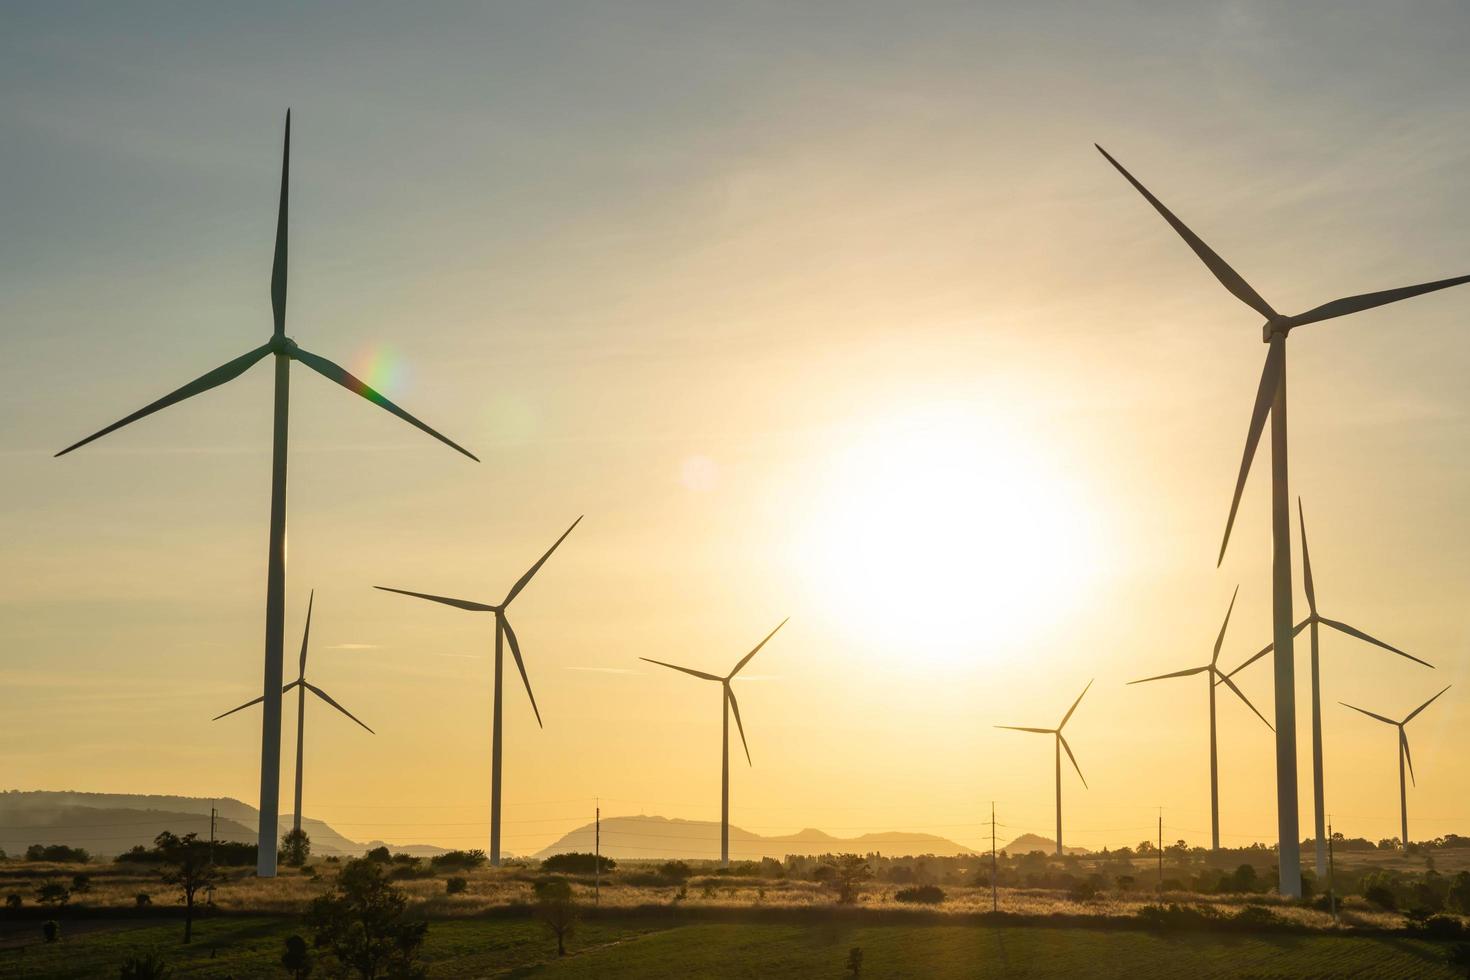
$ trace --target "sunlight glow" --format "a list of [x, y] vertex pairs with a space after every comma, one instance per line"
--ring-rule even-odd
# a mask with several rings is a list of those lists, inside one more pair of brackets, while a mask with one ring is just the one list
[[832, 613], [871, 641], [906, 644], [903, 655], [950, 661], [985, 659], [986, 649], [1000, 641], [1017, 639], [1078, 603], [1094, 580], [1098, 564], [1098, 538], [1088, 500], [1067, 474], [1066, 460], [1048, 457], [1043, 445], [964, 406], [921, 410], [862, 430], [827, 465], [825, 489], [797, 556], [805, 576]]

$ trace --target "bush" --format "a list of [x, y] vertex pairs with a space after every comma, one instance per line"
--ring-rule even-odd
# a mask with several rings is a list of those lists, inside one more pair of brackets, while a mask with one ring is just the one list
[[863, 959], [863, 950], [859, 947], [852, 947], [849, 952], [845, 967], [855, 978], [861, 974]]
[[332, 892], [313, 900], [306, 920], [315, 931], [314, 944], [331, 952], [343, 972], [353, 971], [363, 978], [383, 977], [415, 977], [425, 975], [417, 959], [429, 926], [425, 920], [412, 920], [406, 915], [407, 897], [389, 882], [380, 862], [363, 858], [347, 862], [333, 884]]
[[612, 871], [616, 867], [616, 863], [612, 858], [598, 856], [592, 853], [570, 852], [547, 857], [542, 863], [543, 870], [550, 872], [574, 874], [595, 874], [599, 868], [604, 873]]
[[894, 895], [895, 900], [906, 903], [929, 904], [940, 904], [945, 900], [946, 896], [943, 890], [937, 886], [931, 885], [922, 885], [898, 890]]
[[1397, 900], [1391, 888], [1384, 884], [1372, 884], [1364, 891], [1364, 897], [1371, 903], [1391, 912], [1397, 908]]
[[459, 876], [454, 876], [446, 879], [446, 894], [458, 894], [463, 893], [467, 890], [468, 882], [466, 878]]
[[1236, 925], [1244, 928], [1255, 929], [1268, 929], [1281, 924], [1283, 920], [1268, 907], [1260, 905], [1247, 905], [1236, 914], [1232, 921]]
[[41, 884], [36, 890], [37, 901], [45, 905], [54, 905], [58, 907], [64, 907], [70, 897], [70, 891], [58, 881], [48, 881]]
[[172, 975], [172, 971], [158, 955], [150, 953], [128, 957], [123, 963], [120, 974], [121, 980], [168, 980]]
[[300, 935], [291, 935], [285, 941], [285, 951], [280, 960], [282, 966], [291, 973], [293, 980], [303, 980], [311, 973], [313, 966], [311, 954], [306, 942]]
[[1215, 927], [1221, 920], [1221, 914], [1209, 906], [1182, 906], [1176, 903], [1171, 903], [1166, 906], [1155, 904], [1145, 905], [1137, 911], [1137, 918], [1151, 927], [1164, 930], [1197, 929]]
[[43, 937], [46, 943], [51, 943], [58, 941], [60, 934], [60, 924], [55, 920], [48, 920], [42, 924]]
[[685, 882], [692, 876], [693, 872], [691, 868], [686, 862], [678, 860], [671, 860], [659, 866], [658, 873], [662, 878], [676, 882]]
[[[437, 871], [472, 870], [486, 864], [488, 859], [484, 851], [479, 849], [467, 850], [456, 850], [433, 856], [430, 860], [431, 867]], [[386, 848], [382, 848], [384, 852], [386, 855]]]
[[82, 848], [74, 848], [59, 844], [48, 845], [34, 844], [27, 848], [25, 856], [27, 861], [43, 861], [65, 863], [86, 863], [90, 861], [91, 857], [90, 853]]
[[1434, 915], [1426, 919], [1420, 928], [1424, 935], [1428, 938], [1441, 941], [1448, 941], [1460, 939], [1465, 935], [1465, 929], [1460, 919], [1456, 916], [1442, 915]]
[[380, 863], [390, 863], [392, 860], [392, 854], [387, 846], [381, 846], [370, 849], [364, 854], [363, 859], [371, 862]]
[[23, 897], [18, 893], [11, 893], [6, 896], [5, 902], [8, 909], [17, 910], [21, 908], [23, 904]]
[[151, 895], [146, 892], [139, 892], [135, 894], [135, 906], [141, 908], [151, 906]]
[[1096, 885], [1086, 879], [1072, 884], [1068, 891], [1069, 898], [1075, 902], [1088, 902], [1096, 899], [1098, 892]]
[[71, 889], [72, 895], [79, 895], [91, 892], [91, 883], [90, 876], [86, 874], [77, 874], [73, 876]]

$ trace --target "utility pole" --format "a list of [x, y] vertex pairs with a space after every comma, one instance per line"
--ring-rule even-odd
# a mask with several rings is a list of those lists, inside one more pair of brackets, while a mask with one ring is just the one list
[[600, 801], [595, 801], [595, 858], [594, 862], [595, 868], [594, 905], [600, 905]]
[[1327, 843], [1328, 853], [1328, 885], [1330, 910], [1334, 924], [1338, 922], [1335, 895], [1335, 875], [1332, 826], [1331, 819], [1329, 814], [1327, 829], [1328, 839]]
[[1157, 844], [1158, 855], [1157, 859], [1158, 865], [1158, 890], [1162, 895], [1163, 889], [1163, 860], [1162, 831], [1162, 807], [1160, 807], [1158, 821], [1158, 846]]
[[212, 806], [210, 821], [210, 864], [214, 865], [215, 855], [216, 822], [217, 812], [217, 808]]
[[992, 912], [998, 912], [997, 879], [996, 838], [995, 808], [994, 800], [991, 804], [992, 854]]

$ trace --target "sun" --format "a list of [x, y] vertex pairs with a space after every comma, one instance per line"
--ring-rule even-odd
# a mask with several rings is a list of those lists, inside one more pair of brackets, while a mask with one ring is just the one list
[[906, 655], [954, 660], [982, 654], [987, 645], [1010, 641], [1066, 612], [1092, 585], [1097, 569], [1097, 526], [1086, 496], [1070, 475], [1065, 459], [1054, 458], [1038, 440], [966, 407], [940, 406], [916, 410], [860, 429], [824, 464], [820, 496], [796, 554], [804, 580], [832, 614], [872, 641], [903, 644]]

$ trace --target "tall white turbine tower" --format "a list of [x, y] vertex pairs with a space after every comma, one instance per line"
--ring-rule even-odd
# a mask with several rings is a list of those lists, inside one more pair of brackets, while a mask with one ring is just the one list
[[1073, 753], [1062, 732], [1063, 729], [1094, 681], [1090, 681], [1055, 729], [1000, 725], [995, 727], [1003, 729], [1042, 734], [1054, 735], [1055, 743], [1056, 842], [1056, 853], [1058, 857], [1063, 856], [1062, 822], [1062, 805], [1061, 754], [1064, 750], [1086, 789], [1087, 784]]

